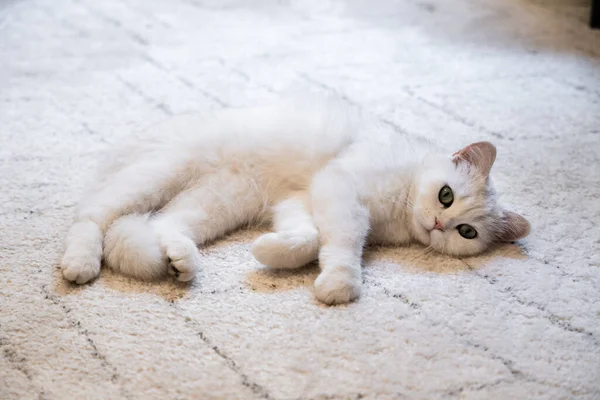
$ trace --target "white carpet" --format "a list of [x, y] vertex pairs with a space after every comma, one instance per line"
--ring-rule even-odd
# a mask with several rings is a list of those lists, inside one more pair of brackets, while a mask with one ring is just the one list
[[[446, 399], [600, 399], [600, 33], [587, 29], [588, 2], [581, 0], [355, 0], [349, 1], [203, 0], [3, 0], [0, 5], [0, 399]], [[507, 245], [481, 257], [458, 260], [436, 255], [425, 256], [420, 248], [371, 250], [364, 267], [365, 292], [357, 303], [342, 307], [326, 307], [315, 302], [310, 289], [318, 270], [313, 267], [291, 274], [265, 272], [250, 255], [249, 245], [258, 232], [243, 232], [203, 250], [207, 260], [202, 274], [190, 287], [167, 282], [141, 283], [105, 271], [94, 283], [80, 287], [64, 283], [57, 268], [62, 242], [82, 190], [108, 146], [133, 130], [168, 118], [173, 114], [266, 101], [293, 81], [333, 89], [409, 134], [434, 138], [452, 151], [473, 140], [492, 140], [500, 153], [493, 173], [505, 203], [531, 219], [533, 234], [518, 245]]]

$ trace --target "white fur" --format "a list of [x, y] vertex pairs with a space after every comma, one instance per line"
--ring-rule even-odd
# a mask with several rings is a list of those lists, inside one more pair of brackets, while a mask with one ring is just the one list
[[[241, 110], [227, 110], [200, 119], [178, 118], [122, 147], [79, 208], [76, 221], [68, 235], [62, 266], [65, 278], [78, 283], [87, 282], [98, 274], [102, 256], [109, 267], [128, 275], [150, 280], [169, 272], [183, 282], [192, 279], [201, 263], [197, 247], [241, 226], [267, 221], [273, 221], [274, 232], [263, 235], [254, 244], [253, 253], [260, 262], [272, 268], [296, 268], [318, 258], [323, 271], [315, 283], [315, 297], [328, 304], [342, 303], [354, 300], [360, 295], [362, 250], [366, 240], [389, 244], [401, 244], [417, 241], [436, 250], [459, 256], [481, 252], [496, 240], [510, 240], [525, 235], [526, 221], [514, 213], [508, 214], [497, 206], [487, 173], [496, 155], [477, 158], [469, 147], [463, 150], [465, 162], [440, 152], [431, 143], [409, 138], [332, 99], [286, 102], [270, 107]], [[445, 184], [451, 185], [457, 199], [451, 207], [445, 209], [438, 200], [439, 189]], [[478, 230], [477, 238], [468, 240], [460, 236], [455, 227], [466, 222]], [[436, 217], [446, 230], [432, 230]], [[489, 152], [494, 146], [483, 144], [477, 151]]]

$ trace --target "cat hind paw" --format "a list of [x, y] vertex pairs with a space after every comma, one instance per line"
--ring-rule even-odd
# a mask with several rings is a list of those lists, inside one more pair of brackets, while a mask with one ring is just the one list
[[65, 254], [61, 261], [61, 268], [64, 278], [72, 282], [79, 284], [83, 284], [95, 278], [99, 274], [101, 262], [100, 258], [93, 255], [73, 255]]
[[187, 239], [170, 241], [166, 246], [166, 254], [168, 258], [168, 273], [174, 276], [178, 280], [182, 282], [188, 282], [194, 278], [200, 266], [201, 258], [198, 249], [193, 241]]

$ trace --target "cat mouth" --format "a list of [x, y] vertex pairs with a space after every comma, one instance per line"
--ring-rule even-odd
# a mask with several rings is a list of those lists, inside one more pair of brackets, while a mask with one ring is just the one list
[[441, 223], [436, 216], [434, 219], [433, 225], [430, 227], [432, 228], [428, 228], [428, 231], [431, 233], [437, 230], [443, 232], [444, 230], [444, 229]]
[[425, 224], [421, 224], [421, 227], [422, 231], [428, 239], [430, 241], [431, 241], [435, 231], [436, 231], [435, 226], [436, 225]]

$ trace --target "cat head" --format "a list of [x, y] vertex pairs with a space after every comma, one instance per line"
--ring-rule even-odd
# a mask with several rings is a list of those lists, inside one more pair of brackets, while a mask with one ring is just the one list
[[482, 252], [495, 242], [510, 242], [527, 236], [530, 230], [530, 224], [525, 218], [498, 205], [496, 193], [492, 185], [489, 174], [496, 157], [496, 149], [490, 142], [479, 142], [470, 145], [455, 153], [450, 157], [432, 157], [425, 160], [416, 185], [413, 200], [413, 213], [412, 220], [413, 230], [419, 241], [439, 252], [457, 256], [473, 255]]

